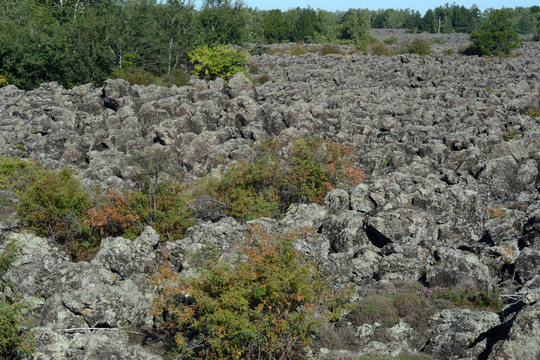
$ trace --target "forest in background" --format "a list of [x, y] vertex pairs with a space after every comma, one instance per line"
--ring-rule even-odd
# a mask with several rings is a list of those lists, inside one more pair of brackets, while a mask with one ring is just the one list
[[[265, 44], [291, 42], [351, 44], [360, 48], [370, 42], [369, 28], [407, 29], [411, 32], [448, 33], [459, 32], [469, 33], [481, 27], [493, 9], [482, 11], [475, 7], [469, 9], [455, 4], [440, 6], [421, 15], [418, 11], [389, 9], [374, 11], [359, 9], [331, 12], [319, 9], [303, 8], [264, 11], [247, 7], [244, 3], [227, 0], [205, 0], [201, 8], [197, 10], [192, 3], [175, 0], [160, 2], [152, 0], [3, 0], [0, 5], [0, 85], [13, 84], [22, 89], [32, 89], [44, 82], [56, 81], [66, 87], [89, 83], [100, 85], [106, 78], [115, 77], [126, 69], [136, 68], [160, 77], [164, 85], [175, 83], [176, 77], [184, 77], [189, 52], [200, 46], [222, 44], [245, 45], [249, 43]], [[540, 27], [540, 5], [527, 8], [504, 9], [510, 14], [515, 30], [522, 34], [534, 33]]]

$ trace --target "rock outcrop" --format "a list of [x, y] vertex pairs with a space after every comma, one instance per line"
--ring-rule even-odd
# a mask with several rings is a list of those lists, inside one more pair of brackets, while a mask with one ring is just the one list
[[[441, 359], [536, 359], [540, 353], [539, 293], [540, 281], [540, 121], [524, 114], [525, 109], [539, 105], [540, 63], [536, 58], [540, 43], [523, 43], [518, 58], [482, 58], [442, 54], [443, 49], [464, 43], [462, 38], [445, 35], [446, 43], [431, 56], [401, 55], [390, 57], [309, 53], [301, 56], [282, 54], [253, 56], [250, 61], [260, 69], [254, 80], [265, 74], [272, 80], [260, 85], [239, 74], [228, 82], [193, 80], [185, 87], [134, 86], [123, 80], [108, 80], [99, 88], [89, 84], [66, 90], [54, 82], [26, 92], [11, 86], [0, 88], [0, 156], [31, 157], [51, 168], [75, 168], [86, 186], [117, 189], [134, 187], [144, 159], [163, 159], [188, 181], [223, 168], [222, 160], [240, 160], [250, 158], [253, 144], [269, 138], [322, 137], [353, 146], [367, 179], [351, 191], [333, 190], [322, 204], [293, 204], [282, 220], [259, 219], [254, 222], [274, 233], [300, 234], [295, 246], [341, 285], [354, 285], [359, 295], [383, 282], [420, 282], [427, 287], [498, 288], [506, 300], [505, 308], [498, 314], [486, 310], [444, 309], [433, 315], [426, 331], [427, 340], [419, 346], [411, 341], [413, 330], [403, 319], [389, 331], [390, 343], [375, 342], [376, 324], [355, 329], [355, 342], [365, 344], [363, 350], [394, 354], [404, 351], [420, 351]], [[0, 253], [11, 240], [17, 242], [22, 252], [3, 279], [32, 304], [30, 327], [36, 331], [37, 359], [157, 359], [161, 356], [144, 344], [154, 324], [152, 306], [155, 296], [150, 280], [152, 271], [165, 260], [187, 275], [197, 268], [190, 255], [207, 245], [217, 249], [223, 261], [233, 259], [250, 226], [217, 213], [200, 220], [183, 240], [161, 244], [158, 234], [149, 227], [135, 240], [106, 238], [93, 261], [73, 263], [52, 241], [21, 232], [15, 214], [17, 198], [4, 190], [0, 194]], [[329, 354], [327, 348], [312, 354]]]

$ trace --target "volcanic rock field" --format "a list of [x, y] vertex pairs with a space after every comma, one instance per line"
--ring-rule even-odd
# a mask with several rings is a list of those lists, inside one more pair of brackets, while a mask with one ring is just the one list
[[[366, 180], [350, 191], [336, 189], [329, 193], [323, 205], [301, 204], [291, 206], [283, 220], [259, 219], [247, 224], [229, 217], [199, 222], [189, 230], [186, 239], [164, 243], [150, 226], [135, 241], [113, 237], [103, 240], [99, 253], [90, 261], [74, 262], [50, 240], [22, 231], [14, 217], [0, 220], [0, 253], [12, 239], [22, 247], [21, 253], [4, 278], [33, 305], [28, 317], [37, 337], [37, 359], [161, 359], [154, 346], [152, 304], [156, 297], [148, 281], [149, 274], [170, 254], [168, 261], [183, 271], [193, 271], [190, 255], [194, 249], [214, 245], [226, 260], [244, 240], [247, 227], [254, 223], [279, 234], [301, 233], [295, 247], [334, 278], [334, 286], [353, 285], [358, 300], [374, 291], [396, 291], [401, 283], [419, 283], [428, 290], [442, 288], [497, 289], [505, 304], [500, 312], [457, 307], [438, 311], [421, 330], [401, 319], [381, 333], [385, 323], [356, 324], [346, 319], [322, 329], [309, 354], [314, 359], [336, 359], [373, 354], [423, 353], [439, 359], [540, 359], [540, 117], [527, 116], [527, 110], [540, 107], [540, 42], [523, 41], [517, 57], [495, 58], [457, 55], [458, 48], [467, 44], [466, 35], [444, 35], [441, 44], [432, 44], [432, 56], [400, 54], [391, 57], [366, 55], [326, 55], [316, 52], [298, 56], [282, 53], [251, 56], [251, 82], [239, 73], [226, 84], [220, 79], [209, 82], [193, 78], [186, 87], [134, 86], [123, 80], [109, 79], [100, 88], [90, 84], [67, 89], [51, 82], [29, 92], [9, 86], [0, 89], [0, 156], [34, 158], [50, 169], [73, 168], [86, 188], [132, 188], [138, 164], [132, 160], [159, 150], [170, 155], [172, 167], [188, 181], [219, 172], [231, 161], [247, 160], [253, 155], [253, 145], [270, 138], [288, 139], [313, 136], [353, 146]], [[375, 37], [397, 36], [401, 40], [415, 35], [386, 32]], [[0, 197], [17, 203], [6, 191]], [[262, 84], [256, 81], [265, 75], [270, 80]], [[432, 40], [437, 35], [420, 35]]]

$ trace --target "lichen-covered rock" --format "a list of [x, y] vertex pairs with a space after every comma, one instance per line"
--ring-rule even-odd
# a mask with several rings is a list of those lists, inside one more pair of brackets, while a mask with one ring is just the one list
[[[435, 358], [454, 359], [463, 359], [462, 355], [467, 349], [476, 345], [477, 341], [482, 340], [480, 337], [500, 323], [499, 316], [494, 313], [486, 311], [473, 311], [466, 309], [445, 309], [434, 315], [430, 320], [430, 337], [427, 343], [423, 346], [423, 351], [429, 354]], [[480, 355], [481, 349], [476, 356]]]
[[[23, 297], [32, 301], [31, 325], [40, 327], [39, 350], [44, 358], [146, 358], [144, 350], [126, 345], [125, 335], [111, 335], [109, 330], [61, 332], [57, 329], [152, 326], [152, 289], [147, 280], [153, 268], [167, 261], [184, 276], [196, 271], [203, 259], [239, 260], [238, 251], [255, 225], [271, 232], [296, 238], [295, 247], [316, 264], [334, 286], [348, 285], [360, 295], [382, 281], [399, 282], [423, 281], [429, 286], [481, 289], [498, 284], [512, 310], [520, 301], [527, 306], [504, 315], [502, 322], [485, 313], [441, 312], [430, 328], [431, 342], [425, 346], [438, 358], [492, 356], [532, 358], [537, 340], [536, 308], [540, 234], [540, 127], [538, 121], [524, 114], [526, 108], [538, 106], [539, 42], [522, 42], [519, 57], [498, 58], [462, 57], [442, 53], [468, 43], [466, 34], [408, 34], [400, 30], [373, 30], [379, 41], [394, 35], [402, 40], [443, 38], [444, 44], [432, 44], [433, 56], [402, 54], [393, 57], [310, 53], [300, 56], [284, 54], [252, 56], [250, 62], [272, 80], [260, 85], [239, 73], [227, 82], [193, 79], [184, 87], [138, 86], [119, 79], [108, 79], [100, 88], [90, 84], [67, 89], [50, 82], [28, 92], [9, 86], [0, 89], [0, 156], [33, 158], [52, 170], [68, 167], [77, 171], [85, 188], [137, 189], [149, 163], [157, 161], [190, 182], [206, 175], [219, 176], [228, 162], [253, 159], [253, 146], [271, 137], [286, 143], [296, 137], [319, 137], [351, 146], [367, 179], [353, 189], [330, 191], [323, 204], [292, 204], [282, 220], [259, 219], [249, 224], [226, 217], [227, 204], [217, 204], [212, 196], [200, 196], [190, 205], [198, 220], [185, 239], [160, 245], [157, 234], [148, 227], [138, 239], [104, 238], [101, 250], [91, 262], [72, 263], [62, 249], [47, 240], [27, 234], [7, 234], [22, 225], [16, 215], [17, 201], [14, 193], [0, 191], [0, 253], [9, 239], [18, 241], [22, 252], [5, 277]], [[395, 326], [390, 344], [367, 341], [368, 351], [391, 353], [421, 351], [407, 338], [408, 328]], [[104, 344], [118, 343], [118, 351], [107, 345], [98, 350], [91, 337]], [[287, 50], [294, 44], [275, 44]]]

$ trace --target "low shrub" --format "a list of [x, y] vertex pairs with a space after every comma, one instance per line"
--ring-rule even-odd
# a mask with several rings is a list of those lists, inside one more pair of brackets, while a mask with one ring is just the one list
[[324, 44], [320, 51], [322, 55], [326, 55], [335, 54], [343, 55], [344, 54], [342, 50], [341, 52], [341, 49], [335, 45], [331, 44]]
[[175, 332], [176, 354], [181, 354], [186, 358], [234, 359], [306, 359], [306, 347], [312, 340], [311, 334], [321, 323], [339, 317], [350, 292], [335, 292], [324, 279], [314, 264], [305, 262], [300, 254], [294, 249], [291, 238], [275, 237], [258, 228], [253, 228], [251, 243], [240, 248], [241, 258], [237, 263], [231, 264], [214, 260], [206, 261], [194, 276], [182, 277], [169, 267], [163, 267], [155, 282], [159, 291], [159, 298], [155, 305], [155, 317], [163, 320], [163, 326]]
[[83, 190], [79, 181], [70, 170], [64, 169], [57, 173], [49, 170], [43, 170], [41, 176], [33, 178], [29, 186], [20, 193], [20, 200], [19, 213], [23, 215], [28, 226], [40, 235], [49, 236], [70, 248], [74, 240], [82, 235], [87, 230], [84, 226], [86, 210], [92, 206], [89, 195]]
[[4, 75], [0, 74], [0, 88], [5, 86], [9, 85], [9, 83], [7, 77]]
[[[7, 298], [0, 301], [0, 358], [5, 359], [16, 359], [29, 357], [33, 353], [34, 347], [32, 333], [23, 329], [24, 318], [24, 314], [27, 309], [27, 304], [19, 300], [12, 292], [9, 299]], [[19, 250], [16, 244], [12, 242], [8, 244], [4, 252], [0, 254], [0, 293], [4, 292], [7, 284], [1, 280], [11, 264], [18, 256]]]
[[363, 173], [353, 155], [353, 148], [320, 139], [308, 138], [293, 139], [290, 144], [273, 140], [266, 141], [255, 148], [255, 158], [251, 161], [231, 164], [221, 177], [207, 179], [198, 185], [198, 194], [211, 195], [227, 215], [246, 220], [251, 220], [261, 216], [278, 218], [294, 203], [323, 203], [326, 194], [336, 187], [348, 189], [357, 185], [364, 179]]
[[257, 78], [256, 83], [260, 85], [261, 85], [271, 80], [271, 78], [267, 75], [265, 74]]
[[427, 55], [431, 54], [431, 50], [429, 42], [423, 39], [417, 38], [405, 45], [405, 48], [406, 52], [410, 54], [423, 55]]
[[261, 55], [267, 53], [269, 53], [270, 49], [270, 47], [258, 44], [254, 46], [249, 48], [248, 51], [250, 55]]
[[442, 51], [444, 52], [443, 53], [449, 56], [451, 56], [457, 53], [456, 52], [454, 49], [446, 49]]
[[249, 78], [249, 76], [245, 69], [245, 66], [249, 57], [246, 53], [238, 50], [235, 50], [229, 46], [223, 45], [218, 45], [212, 47], [204, 46], [198, 47], [189, 54], [190, 62], [194, 64], [194, 74], [208, 80], [214, 80], [217, 78], [222, 78], [226, 81], [233, 77], [236, 73], [241, 72]]
[[309, 52], [310, 52], [307, 48], [300, 45], [295, 45], [293, 46], [286, 52], [292, 55], [303, 55], [308, 53]]
[[154, 82], [157, 85], [169, 87], [175, 85], [178, 87], [184, 86], [188, 84], [191, 78], [188, 72], [182, 69], [177, 68], [170, 71], [172, 72], [159, 78], [156, 78]]
[[249, 72], [252, 74], [256, 74], [260, 71], [260, 67], [257, 65], [252, 64], [252, 65], [249, 66]]
[[523, 111], [523, 115], [529, 116], [530, 118], [535, 119], [540, 115], [540, 107], [538, 108], [528, 108]]
[[442, 45], [447, 41], [442, 38], [443, 37], [438, 37], [433, 39], [432, 38], [432, 43], [440, 45]]
[[386, 38], [383, 40], [384, 44], [388, 45], [392, 45], [397, 44], [398, 40], [397, 37], [393, 36]]
[[392, 48], [389, 47], [382, 43], [378, 42], [368, 47], [368, 53], [372, 55], [383, 56], [392, 56], [395, 54]]
[[157, 80], [156, 76], [142, 68], [136, 67], [129, 67], [115, 70], [112, 74], [112, 78], [118, 78], [126, 80], [132, 84], [143, 85], [147, 85], [154, 84]]
[[503, 139], [506, 143], [507, 142], [513, 139], [517, 136], [517, 132], [514, 130], [510, 130], [507, 132], [502, 134]]
[[126, 227], [133, 236], [137, 236], [139, 232], [144, 226], [149, 225], [153, 227], [164, 239], [171, 240], [176, 240], [186, 237], [187, 229], [195, 224], [195, 219], [187, 204], [188, 200], [184, 192], [184, 188], [180, 183], [170, 180], [158, 184], [154, 193], [136, 192], [128, 192], [128, 200], [134, 208], [129, 214], [133, 218], [137, 219], [138, 227], [139, 231], [132, 227]]

